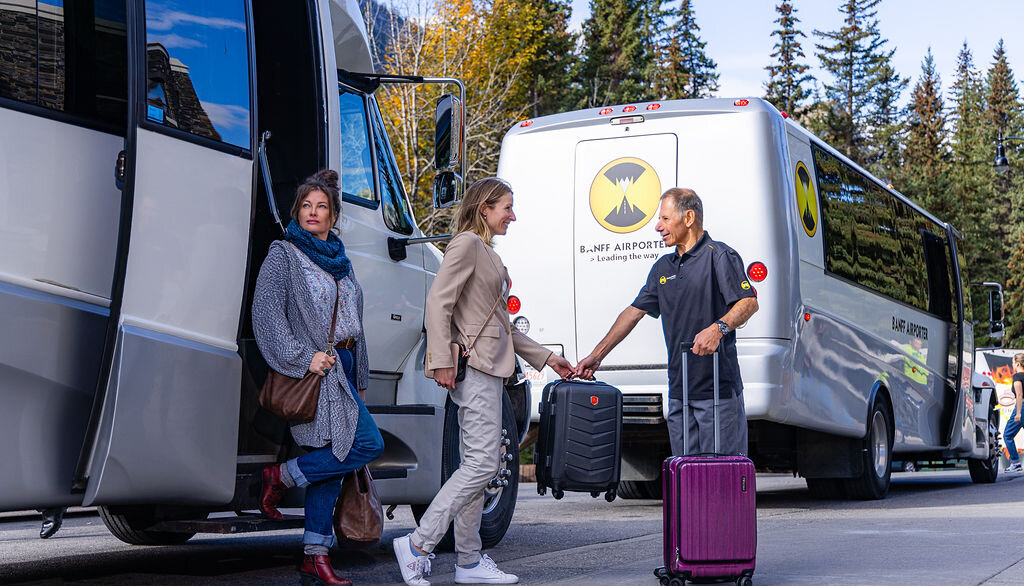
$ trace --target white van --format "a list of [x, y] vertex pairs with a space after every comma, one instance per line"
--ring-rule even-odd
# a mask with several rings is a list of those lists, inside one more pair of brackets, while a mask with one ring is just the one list
[[[760, 469], [794, 471], [807, 478], [810, 489], [822, 495], [880, 498], [887, 493], [892, 459], [969, 459], [975, 480], [993, 482], [996, 473], [995, 440], [988, 419], [991, 392], [972, 386], [973, 338], [967, 284], [957, 231], [904, 197], [759, 98], [667, 101], [610, 106], [529, 119], [511, 128], [503, 139], [498, 174], [513, 186], [518, 223], [497, 246], [511, 273], [515, 325], [574, 362], [586, 357], [641, 288], [656, 258], [668, 253], [654, 229], [660, 194], [673, 185], [693, 188], [703, 199], [705, 230], [740, 252], [761, 308], [736, 334], [750, 434], [750, 454]], [[664, 424], [668, 358], [660, 322], [645, 318], [604, 361], [597, 376], [625, 393], [621, 496], [654, 497], [660, 492], [660, 463], [670, 453]], [[527, 373], [536, 385], [550, 381], [555, 375], [549, 370]]]

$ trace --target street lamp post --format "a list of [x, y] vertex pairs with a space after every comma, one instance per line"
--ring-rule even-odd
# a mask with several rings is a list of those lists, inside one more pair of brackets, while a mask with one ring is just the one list
[[1009, 167], [1008, 160], [1005, 154], [1004, 142], [1014, 140], [1024, 142], [1024, 137], [1013, 137], [1015, 136], [1005, 137], [1002, 134], [1002, 130], [1000, 130], [997, 140], [997, 151], [994, 163], [994, 167], [997, 173], [1004, 174], [1008, 171]]

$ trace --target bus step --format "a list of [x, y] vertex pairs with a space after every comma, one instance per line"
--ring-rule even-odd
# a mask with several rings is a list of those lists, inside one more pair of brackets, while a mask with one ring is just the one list
[[631, 414], [660, 414], [662, 410], [660, 405], [648, 405], [624, 404], [623, 409], [624, 416]]
[[649, 425], [659, 425], [664, 423], [665, 419], [661, 416], [653, 417], [638, 417], [635, 416], [631, 417], [623, 417], [622, 424]]
[[304, 528], [304, 517], [300, 515], [284, 515], [284, 519], [274, 519], [265, 517], [259, 514], [248, 514], [220, 517], [215, 517], [202, 520], [176, 520], [162, 521], [146, 529], [158, 532], [183, 533], [205, 533], [228, 534], [245, 533], [263, 531]]
[[662, 397], [658, 394], [623, 394], [623, 401], [624, 405], [637, 404], [651, 404], [662, 405]]

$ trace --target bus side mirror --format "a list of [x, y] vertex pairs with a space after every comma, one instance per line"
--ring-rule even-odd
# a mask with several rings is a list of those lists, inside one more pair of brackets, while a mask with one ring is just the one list
[[989, 309], [990, 337], [997, 339], [1002, 338], [1004, 334], [1003, 295], [1002, 291], [998, 290], [989, 290]]
[[461, 160], [464, 114], [463, 105], [461, 101], [453, 95], [445, 94], [438, 99], [436, 107], [434, 153], [434, 162], [435, 170], [446, 171], [459, 167]]
[[452, 207], [458, 204], [461, 199], [462, 181], [461, 177], [453, 171], [444, 171], [437, 174], [434, 181], [433, 196], [433, 205], [435, 209], [443, 209]]

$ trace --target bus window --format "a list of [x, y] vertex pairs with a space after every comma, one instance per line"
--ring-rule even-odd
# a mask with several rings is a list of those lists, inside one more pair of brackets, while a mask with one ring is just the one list
[[363, 96], [343, 90], [340, 95], [341, 149], [341, 185], [343, 197], [356, 199], [372, 202], [376, 201], [373, 188], [373, 169], [368, 134], [368, 128], [365, 102]]
[[90, 125], [116, 129], [118, 133], [123, 134], [126, 122], [126, 12], [124, 1], [96, 0], [91, 3], [67, 2], [63, 0], [39, 0], [0, 4], [0, 98], [6, 98], [72, 116]]
[[381, 196], [384, 206], [384, 220], [389, 229], [402, 234], [408, 235], [413, 233], [414, 226], [412, 216], [398, 169], [397, 164], [394, 159], [383, 121], [375, 101], [373, 101], [373, 123]]
[[216, 2], [201, 0], [184, 0], [172, 8], [162, 1], [151, 0], [146, 3], [147, 87], [145, 119], [150, 123], [249, 150], [251, 146], [250, 123], [249, 65], [245, 2], [239, 0]]
[[949, 247], [943, 238], [923, 228], [920, 232], [923, 241], [928, 275], [928, 296], [929, 302], [928, 311], [947, 321], [953, 321], [950, 271], [950, 266], [947, 262], [947, 251]]

